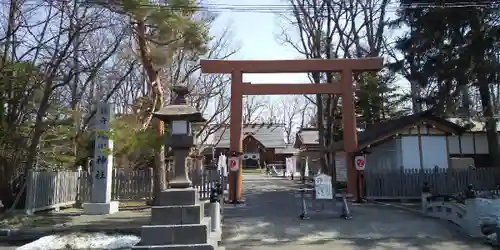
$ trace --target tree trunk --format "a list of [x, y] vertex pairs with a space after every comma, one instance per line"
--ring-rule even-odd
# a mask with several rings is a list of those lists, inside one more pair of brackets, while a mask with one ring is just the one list
[[[150, 49], [146, 37], [146, 26], [144, 21], [138, 21], [136, 27], [136, 38], [140, 53], [142, 65], [148, 77], [148, 83], [150, 84], [151, 94], [151, 98], [153, 101], [152, 108], [153, 112], [159, 110], [164, 104], [164, 91], [160, 79], [158, 70], [155, 70]], [[165, 162], [165, 149], [163, 144], [159, 144], [154, 150], [155, 150], [154, 154], [155, 162], [153, 169], [154, 180], [153, 185], [153, 197], [157, 197], [160, 191], [167, 189], [166, 167]], [[145, 123], [142, 127], [146, 129], [148, 128], [148, 123], [152, 121], [153, 128], [156, 130], [157, 134], [160, 138], [163, 138], [164, 132], [164, 123], [156, 119], [152, 120], [151, 118], [152, 114], [148, 114], [147, 120], [145, 118]]]
[[[154, 161], [155, 165], [153, 169], [154, 175], [154, 182], [155, 183], [153, 190], [153, 197], [155, 197], [163, 190], [167, 190], [167, 184], [165, 158], [165, 149], [164, 145], [160, 145], [155, 149], [154, 156]], [[164, 132], [163, 128], [165, 124], [157, 119], [153, 120], [153, 125], [156, 129], [157, 133], [159, 137], [163, 137]]]
[[[486, 133], [488, 144], [490, 159], [491, 164], [497, 164], [500, 160], [500, 146], [498, 140], [497, 131], [496, 126], [497, 128], [497, 123], [494, 117], [494, 109], [489, 89], [488, 84], [484, 84], [484, 82], [479, 82], [479, 91], [482, 105], [483, 109], [483, 115], [486, 120], [485, 125]], [[489, 166], [477, 166], [480, 167], [491, 167]]]
[[[489, 87], [489, 81], [487, 77], [487, 70], [485, 70], [485, 57], [487, 49], [485, 48], [483, 39], [485, 34], [482, 29], [482, 20], [478, 18], [471, 23], [472, 37], [471, 42], [478, 45], [474, 47], [473, 56], [474, 54], [474, 63], [476, 66], [475, 70], [481, 103], [482, 105], [483, 116], [485, 119], [485, 126], [490, 158], [490, 165], [497, 165], [500, 161], [500, 146], [498, 140], [496, 125], [496, 121], [494, 117], [494, 108]], [[483, 167], [482, 165], [477, 167]]]

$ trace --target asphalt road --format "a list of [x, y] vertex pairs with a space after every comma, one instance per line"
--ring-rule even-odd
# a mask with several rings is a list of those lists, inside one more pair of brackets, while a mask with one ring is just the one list
[[224, 210], [223, 241], [227, 250], [235, 249], [242, 250], [250, 249], [263, 250], [310, 250], [337, 249], [341, 250], [368, 249], [393, 250], [397, 249], [446, 250], [475, 249], [479, 250], [491, 248], [458, 232], [456, 226], [446, 222], [435, 219], [427, 218], [417, 214], [394, 208], [372, 204], [353, 205], [351, 209], [353, 217], [350, 221], [331, 215], [322, 214], [312, 215], [310, 220], [301, 220], [297, 217], [301, 211], [295, 194], [297, 186], [289, 180], [261, 175], [245, 174], [243, 182], [245, 204], [240, 206], [226, 204]]
[[[492, 248], [459, 233], [456, 227], [446, 222], [428, 218], [403, 210], [371, 204], [353, 205], [351, 209], [353, 217], [350, 221], [342, 219], [337, 216], [321, 214], [312, 215], [310, 220], [300, 220], [298, 216], [300, 209], [296, 195], [296, 186], [288, 180], [260, 175], [244, 174], [244, 184], [245, 204], [241, 206], [225, 205], [224, 212], [223, 239], [226, 249], [231, 250], [235, 249], [242, 250], [252, 249], [259, 250], [322, 250], [326, 249], [351, 250], [365, 250], [369, 249], [384, 250], [398, 250], [402, 249], [421, 250], [463, 250], [468, 249], [483, 250]], [[0, 250], [15, 250], [17, 246], [10, 246], [4, 243], [0, 243]]]
[[19, 246], [16, 246], [5, 244], [0, 243], [0, 250], [13, 250], [17, 248]]

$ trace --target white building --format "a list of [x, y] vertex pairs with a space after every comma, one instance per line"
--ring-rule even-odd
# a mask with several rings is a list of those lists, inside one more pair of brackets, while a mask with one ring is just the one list
[[[482, 123], [474, 122], [472, 128], [467, 129], [459, 119], [445, 119], [434, 116], [429, 111], [384, 122], [368, 127], [365, 131], [358, 133], [359, 154], [364, 154], [366, 158], [366, 171], [378, 171], [399, 169], [403, 168], [408, 169], [443, 168], [463, 168], [471, 166], [480, 167], [489, 167], [493, 166], [488, 153], [488, 144], [486, 135]], [[301, 155], [314, 159], [314, 155], [318, 155], [317, 144], [318, 134], [316, 130], [307, 129], [298, 132], [295, 147], [300, 149]], [[343, 150], [343, 142], [339, 141], [333, 145], [333, 149], [336, 153], [336, 159], [337, 177], [341, 179], [345, 176], [345, 162]]]

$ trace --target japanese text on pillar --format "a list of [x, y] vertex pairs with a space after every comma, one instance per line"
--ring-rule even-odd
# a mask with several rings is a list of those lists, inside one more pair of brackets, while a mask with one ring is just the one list
[[94, 178], [98, 180], [107, 178], [108, 163], [109, 165], [108, 155], [110, 147], [110, 139], [103, 134], [110, 130], [109, 123], [111, 119], [111, 109], [109, 104], [100, 103], [98, 107], [98, 111], [96, 115], [96, 126], [97, 132], [95, 140], [94, 163]]

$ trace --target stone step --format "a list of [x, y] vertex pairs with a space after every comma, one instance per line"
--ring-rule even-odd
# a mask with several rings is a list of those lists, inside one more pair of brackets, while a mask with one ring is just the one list
[[161, 245], [171, 245], [194, 244], [204, 244], [208, 243], [210, 234], [210, 217], [206, 217], [201, 220], [200, 224], [169, 225], [146, 225], [142, 226], [141, 239], [140, 245], [150, 246]]
[[215, 232], [211, 232], [208, 241], [208, 243], [204, 244], [197, 244], [175, 245], [148, 245], [150, 246], [138, 245], [133, 247], [134, 250], [144, 250], [148, 249], [157, 250], [225, 250], [225, 247], [221, 246], [218, 246], [218, 242], [220, 241], [220, 235], [222, 234]]
[[174, 206], [191, 205], [195, 205], [199, 200], [199, 196], [197, 190], [193, 188], [179, 189], [171, 188], [173, 189], [168, 189], [160, 192], [157, 197], [155, 206]]
[[192, 224], [196, 224], [200, 223], [204, 216], [204, 203], [200, 203], [195, 205], [173, 206], [153, 206], [151, 209], [151, 225], [173, 225]]
[[218, 246], [219, 243], [221, 239], [221, 232], [211, 232], [209, 238], [208, 243], [204, 244], [198, 244], [176, 245], [151, 245], [147, 246], [143, 245], [137, 245], [132, 248], [132, 249], [141, 250], [151, 249], [156, 250], [225, 250], [225, 246]]
[[134, 246], [133, 249], [136, 250], [144, 250], [148, 249], [159, 250], [222, 250], [225, 248], [215, 246], [208, 244], [192, 244], [190, 245], [167, 245], [147, 246]]
[[221, 246], [218, 246], [218, 242], [220, 241], [220, 233], [211, 233], [209, 239], [208, 243], [204, 244], [197, 244], [175, 245], [137, 245], [132, 248], [132, 249], [137, 250], [144, 250], [148, 249], [157, 250], [225, 250], [225, 247]]

